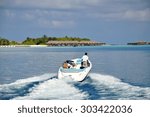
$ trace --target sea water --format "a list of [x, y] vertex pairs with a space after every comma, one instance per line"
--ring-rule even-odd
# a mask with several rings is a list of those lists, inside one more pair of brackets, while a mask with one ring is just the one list
[[[37, 47], [31, 48], [27, 47], [9, 48], [0, 48], [0, 100], [17, 99], [46, 99], [50, 100], [55, 99], [69, 99], [73, 100], [78, 99], [88, 100], [115, 99], [150, 99], [150, 45], [146, 46], [99, 46], [91, 47], [93, 46], [85, 47]], [[86, 51], [93, 65], [93, 66], [89, 74], [83, 82], [75, 82], [69, 79], [61, 80], [57, 78], [58, 69], [64, 61], [69, 59], [82, 57]]]

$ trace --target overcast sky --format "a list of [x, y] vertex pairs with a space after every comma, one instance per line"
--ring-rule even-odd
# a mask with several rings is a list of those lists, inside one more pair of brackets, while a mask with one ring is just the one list
[[0, 0], [0, 37], [3, 37], [14, 40], [19, 41], [26, 39], [26, 37], [40, 37], [44, 35], [51, 36], [61, 37], [65, 36], [80, 37], [84, 37], [89, 38], [96, 41], [109, 43], [114, 44], [125, 44], [128, 42], [138, 41], [141, 40], [150, 41], [150, 0]]

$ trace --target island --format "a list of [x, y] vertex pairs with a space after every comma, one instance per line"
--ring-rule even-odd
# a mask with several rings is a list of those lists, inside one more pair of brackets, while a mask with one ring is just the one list
[[127, 45], [150, 45], [150, 42], [142, 41], [136, 41], [138, 42], [127, 43]]
[[34, 47], [39, 46], [37, 47], [41, 46], [45, 46], [43, 47], [48, 46], [74, 46], [72, 47], [81, 46], [95, 46], [104, 45], [107, 43], [92, 41], [91, 40], [87, 38], [71, 37], [66, 36], [64, 37], [48, 37], [45, 35], [43, 36], [38, 38], [34, 38], [28, 37], [23, 41], [21, 42], [11, 41], [7, 39], [3, 38], [0, 38], [0, 46], [9, 46], [13, 47], [11, 46], [18, 47], [30, 47], [30, 46]]

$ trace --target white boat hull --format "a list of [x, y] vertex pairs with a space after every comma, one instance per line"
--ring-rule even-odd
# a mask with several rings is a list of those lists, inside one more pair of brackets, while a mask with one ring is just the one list
[[[58, 74], [58, 78], [61, 79], [65, 78], [69, 78], [75, 81], [83, 81], [86, 77], [90, 71], [92, 67], [92, 64], [89, 60], [89, 64], [90, 64], [88, 67], [81, 69], [80, 70], [81, 64], [82, 63], [78, 64], [77, 68], [72, 68], [74, 69], [68, 68], [70, 69], [65, 69], [61, 67], [59, 69]], [[73, 61], [79, 60], [77, 59], [73, 59]]]

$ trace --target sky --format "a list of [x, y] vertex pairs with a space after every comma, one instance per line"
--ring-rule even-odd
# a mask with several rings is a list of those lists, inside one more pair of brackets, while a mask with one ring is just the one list
[[129, 42], [142, 41], [150, 41], [150, 0], [0, 0], [0, 37], [6, 38], [12, 40], [18, 41], [20, 42], [24, 40], [28, 37], [34, 37], [32, 38], [40, 37], [46, 35], [52, 37], [62, 37], [67, 36], [74, 37], [89, 38], [94, 41], [103, 42], [111, 44], [125, 44]]

